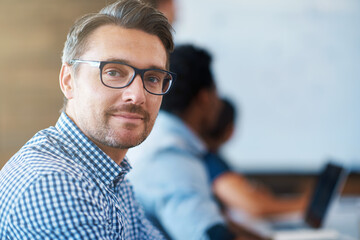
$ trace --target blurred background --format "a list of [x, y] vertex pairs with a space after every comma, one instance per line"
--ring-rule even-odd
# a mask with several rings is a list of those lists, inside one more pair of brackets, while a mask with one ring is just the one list
[[[318, 171], [327, 160], [334, 159], [360, 171], [360, 0], [222, 0], [177, 0], [177, 16], [174, 24], [176, 43], [194, 43], [209, 50], [214, 56], [214, 72], [221, 95], [229, 97], [238, 107], [240, 114], [235, 135], [225, 147], [224, 152], [232, 166], [240, 171], [284, 171], [288, 172], [309, 171]], [[74, 20], [85, 13], [97, 11], [105, 5], [115, 1], [93, 0], [65, 0], [59, 1], [37, 0], [0, 0], [0, 7], [0, 112], [0, 168], [29, 139], [39, 130], [55, 124], [62, 104], [62, 96], [58, 83], [58, 76], [61, 64], [60, 56], [67, 32]]]
[[219, 1], [211, 0], [180, 0], [178, 20], [175, 25], [177, 42], [191, 41], [206, 47], [215, 54], [215, 73], [221, 93], [232, 98], [238, 106], [241, 116], [238, 120], [238, 128], [232, 141], [226, 146], [225, 153], [235, 168], [249, 170], [260, 169], [309, 170], [316, 169], [330, 158], [345, 162], [345, 164], [360, 166], [360, 26], [360, 0], [294, 0], [290, 1], [280, 0], [244, 0], [240, 1], [228, 0]]

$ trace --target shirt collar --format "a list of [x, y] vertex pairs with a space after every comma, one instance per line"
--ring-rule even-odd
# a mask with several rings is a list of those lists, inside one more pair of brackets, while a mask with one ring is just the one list
[[55, 127], [64, 137], [67, 141], [67, 143], [70, 147], [74, 160], [78, 163], [82, 165], [90, 172], [95, 175], [108, 186], [115, 183], [123, 179], [126, 174], [130, 171], [131, 167], [127, 159], [125, 157], [120, 165], [117, 164], [86, 136], [68, 116], [63, 112], [60, 117]]
[[[171, 131], [176, 136], [176, 139], [181, 139], [182, 141], [176, 143], [177, 145], [185, 148], [189, 151], [196, 155], [203, 156], [207, 151], [206, 145], [204, 143], [179, 117], [171, 113], [161, 110], [159, 113], [158, 119], [156, 123], [160, 129], [167, 129]], [[169, 142], [173, 142], [170, 139]]]

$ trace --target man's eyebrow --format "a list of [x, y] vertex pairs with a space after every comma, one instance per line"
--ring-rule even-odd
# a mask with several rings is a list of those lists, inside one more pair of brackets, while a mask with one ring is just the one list
[[124, 59], [114, 58], [109, 58], [104, 60], [105, 61], [116, 62], [123, 63], [131, 65], [128, 61]]
[[[127, 65], [133, 66], [133, 64], [132, 64], [128, 61], [124, 59], [114, 58], [109, 58], [103, 61], [105, 61], [117, 62], [122, 63], [129, 64]], [[159, 66], [154, 65], [150, 65], [152, 66], [145, 68], [148, 69], [158, 69], [167, 71], [167, 69]]]

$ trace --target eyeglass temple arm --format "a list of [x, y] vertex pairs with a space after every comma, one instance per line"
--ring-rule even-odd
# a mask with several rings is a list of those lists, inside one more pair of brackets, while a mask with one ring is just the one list
[[78, 59], [74, 59], [69, 62], [70, 64], [81, 63], [86, 63], [90, 64], [90, 65], [95, 67], [99, 67], [101, 62], [99, 61], [83, 60]]

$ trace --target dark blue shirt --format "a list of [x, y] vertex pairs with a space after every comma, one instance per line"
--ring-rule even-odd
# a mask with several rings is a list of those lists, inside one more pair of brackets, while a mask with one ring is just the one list
[[212, 183], [218, 176], [219, 176], [223, 173], [231, 171], [230, 170], [230, 168], [221, 156], [218, 154], [210, 152], [209, 152], [205, 155], [204, 159], [206, 166]]

